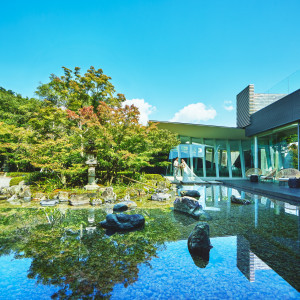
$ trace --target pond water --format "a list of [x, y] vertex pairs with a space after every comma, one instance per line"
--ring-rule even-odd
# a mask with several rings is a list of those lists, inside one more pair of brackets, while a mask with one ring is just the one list
[[[172, 200], [164, 203], [153, 202], [145, 199], [136, 199], [139, 208], [128, 213], [140, 213], [146, 218], [145, 228], [137, 231], [109, 236], [97, 224], [104, 219], [110, 209], [92, 208], [70, 209], [65, 206], [54, 208], [39, 208], [30, 203], [25, 207], [14, 207], [0, 206], [0, 299], [87, 299], [91, 298], [132, 299], [299, 299], [300, 282], [299, 243], [300, 232], [299, 207], [286, 203], [220, 186], [185, 186], [184, 189], [198, 189], [201, 194], [200, 203], [212, 218], [209, 222], [212, 248], [210, 252], [209, 261], [203, 264], [191, 256], [187, 247], [188, 236], [198, 221], [185, 215], [172, 211]], [[252, 199], [254, 203], [247, 206], [239, 206], [228, 201], [231, 195], [241, 195], [248, 199]]]

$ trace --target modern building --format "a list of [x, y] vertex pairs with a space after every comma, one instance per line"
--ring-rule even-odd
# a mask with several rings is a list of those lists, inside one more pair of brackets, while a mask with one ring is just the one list
[[252, 114], [286, 96], [286, 94], [278, 94], [258, 93], [254, 93], [254, 85], [250, 84], [236, 96], [236, 110], [237, 128], [244, 128], [250, 124], [250, 117]]
[[[183, 158], [196, 175], [203, 178], [244, 178], [247, 170], [254, 167], [259, 168], [265, 173], [273, 169], [294, 168], [299, 169], [299, 149], [300, 93], [300, 89], [290, 94], [254, 94], [254, 85], [250, 85], [237, 95], [236, 103], [237, 107], [237, 128], [167, 122], [158, 122], [158, 127], [178, 134], [181, 144], [170, 152], [169, 159], [172, 163], [176, 157]], [[173, 163], [166, 169], [166, 175], [173, 175]]]

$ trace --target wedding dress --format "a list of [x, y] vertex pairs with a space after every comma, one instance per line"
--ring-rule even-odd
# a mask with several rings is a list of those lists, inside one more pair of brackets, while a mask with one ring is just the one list
[[183, 170], [183, 175], [182, 182], [205, 182], [193, 172], [192, 171], [186, 163], [184, 163], [186, 162], [182, 163], [182, 168], [183, 166], [182, 172]]

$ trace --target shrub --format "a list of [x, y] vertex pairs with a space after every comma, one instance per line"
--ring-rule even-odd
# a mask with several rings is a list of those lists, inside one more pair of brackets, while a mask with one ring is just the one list
[[13, 177], [10, 181], [10, 186], [18, 185], [20, 182], [24, 180], [24, 177], [22, 176], [18, 177]]
[[30, 174], [31, 173], [19, 172], [8, 172], [7, 175], [7, 177], [14, 177], [29, 176]]
[[152, 180], [161, 181], [165, 181], [165, 179], [162, 175], [158, 174], [143, 174], [143, 179], [146, 180]]

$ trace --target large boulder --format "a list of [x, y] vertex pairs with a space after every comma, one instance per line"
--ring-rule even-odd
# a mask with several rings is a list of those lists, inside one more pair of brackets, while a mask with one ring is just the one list
[[96, 198], [91, 200], [91, 205], [94, 206], [102, 205], [103, 204], [103, 200], [99, 198]]
[[85, 193], [81, 194], [71, 195], [69, 202], [70, 205], [74, 206], [89, 205], [92, 197], [93, 198], [96, 197], [96, 193]]
[[247, 199], [243, 199], [243, 198], [232, 195], [230, 198], [231, 202], [236, 204], [247, 205], [252, 204], [252, 201]]
[[55, 200], [56, 199], [61, 203], [68, 202], [69, 200], [69, 196], [68, 192], [63, 191], [59, 191], [57, 195], [54, 196]]
[[100, 222], [100, 224], [103, 228], [118, 231], [127, 231], [135, 229], [142, 227], [145, 223], [145, 220], [143, 216], [139, 214], [132, 215], [122, 214], [108, 214], [105, 221]]
[[113, 188], [111, 187], [106, 187], [104, 191], [101, 196], [104, 200], [104, 202], [109, 203], [115, 202], [117, 198], [116, 194], [113, 192]]
[[28, 186], [22, 185], [24, 186], [21, 186], [20, 192], [17, 194], [18, 198], [19, 198], [25, 201], [26, 202], [27, 202], [31, 201], [31, 194], [30, 187]]
[[195, 218], [203, 220], [211, 220], [211, 216], [204, 211], [203, 211], [202, 207], [199, 202], [195, 199], [191, 197], [179, 197], [177, 198], [176, 198], [173, 205], [174, 205], [174, 210], [180, 212], [187, 214]]
[[179, 192], [181, 193], [180, 194], [182, 197], [186, 196], [190, 197], [194, 197], [199, 198], [200, 196], [200, 195], [199, 191], [195, 190], [183, 190]]
[[156, 201], [162, 201], [169, 200], [171, 196], [172, 195], [165, 193], [156, 193], [151, 196], [151, 200]]
[[[209, 254], [210, 250], [212, 247], [209, 236], [209, 226], [207, 223], [203, 222], [199, 222], [192, 231], [188, 239], [188, 249], [196, 265], [200, 267], [205, 267], [207, 263], [204, 263], [209, 261]], [[205, 261], [203, 262], [200, 261]]]
[[[30, 187], [25, 185], [24, 182], [24, 180], [17, 185], [12, 186], [10, 187], [2, 188], [0, 194], [0, 200], [10, 199], [14, 196], [15, 201], [17, 199], [21, 201], [27, 202], [31, 201], [31, 194]], [[11, 202], [13, 200], [9, 201]]]
[[33, 200], [36, 201], [40, 201], [45, 200], [47, 199], [45, 194], [40, 192], [38, 192], [34, 194]]
[[115, 205], [114, 204], [113, 211], [116, 212], [123, 212], [129, 209], [132, 209], [137, 207], [137, 204], [133, 201], [132, 201], [128, 200], [130, 201], [125, 201], [118, 203]]

